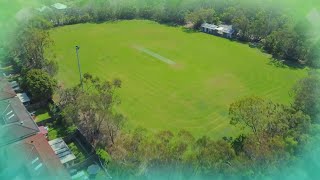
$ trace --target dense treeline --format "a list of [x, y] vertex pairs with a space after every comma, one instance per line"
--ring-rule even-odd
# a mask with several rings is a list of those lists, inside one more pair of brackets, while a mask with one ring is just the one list
[[281, 171], [288, 167], [293, 160], [299, 156], [303, 147], [308, 142], [308, 133], [310, 126], [310, 118], [301, 111], [257, 97], [247, 97], [230, 105], [231, 124], [238, 125], [244, 128], [243, 134], [236, 138], [226, 137], [220, 140], [215, 140], [205, 136], [198, 138], [193, 137], [189, 132], [183, 130], [176, 133], [169, 131], [162, 131], [154, 134], [139, 128], [129, 133], [123, 133], [118, 137], [116, 143], [107, 149], [112, 158], [108, 165], [116, 177], [120, 175], [146, 176], [150, 176], [149, 173], [166, 172], [166, 176], [171, 177], [171, 173], [183, 175], [183, 179], [190, 179], [194, 178], [198, 175], [209, 177], [214, 177], [221, 176], [226, 177], [235, 175], [248, 178], [261, 178]]
[[238, 126], [241, 133], [238, 137], [225, 137], [221, 139], [212, 139], [206, 136], [196, 138], [190, 132], [183, 130], [176, 132], [165, 130], [157, 132], [151, 132], [145, 129], [139, 128], [129, 131], [122, 129], [125, 124], [125, 117], [113, 110], [120, 102], [115, 92], [121, 87], [121, 81], [116, 79], [112, 81], [103, 81], [89, 74], [84, 75], [84, 91], [80, 85], [69, 89], [61, 89], [59, 93], [61, 98], [58, 104], [62, 111], [58, 113], [65, 126], [77, 125], [86, 137], [97, 149], [113, 177], [129, 179], [129, 177], [138, 179], [152, 177], [171, 178], [177, 176], [183, 179], [191, 179], [199, 176], [210, 178], [218, 176], [228, 178], [235, 176], [246, 178], [256, 178], [260, 179], [266, 176], [281, 172], [292, 165], [303, 153], [307, 144], [313, 142], [319, 138], [319, 125], [318, 119], [319, 111], [316, 107], [320, 99], [320, 94], [316, 88], [320, 83], [319, 73], [311, 71], [308, 77], [299, 81], [292, 91], [293, 101], [291, 106], [275, 103], [269, 100], [254, 96], [245, 97], [231, 104], [229, 110], [230, 124]]
[[98, 23], [111, 20], [130, 19], [140, 18], [141, 19], [147, 19], [163, 23], [174, 25], [179, 25], [192, 24], [195, 29], [198, 29], [202, 22], [214, 23], [218, 24], [223, 23], [232, 24], [236, 31], [236, 39], [246, 42], [252, 42], [259, 46], [272, 55], [277, 59], [282, 59], [299, 64], [305, 64], [315, 67], [319, 59], [315, 52], [320, 49], [319, 42], [315, 42], [308, 31], [312, 26], [306, 21], [297, 21], [290, 16], [292, 12], [283, 10], [284, 8], [273, 6], [268, 2], [261, 0], [247, 4], [246, 1], [234, 0], [225, 1], [219, 0], [129, 0], [108, 0], [104, 1], [91, 1], [80, 7], [76, 6], [68, 8], [65, 12], [47, 11], [45, 16], [57, 26], [63, 25], [90, 22], [94, 22]]

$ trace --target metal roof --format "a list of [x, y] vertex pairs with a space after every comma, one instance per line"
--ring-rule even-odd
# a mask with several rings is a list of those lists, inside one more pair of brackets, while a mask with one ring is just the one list
[[30, 102], [30, 99], [26, 93], [18, 93], [17, 96], [20, 100], [22, 103], [29, 102]]
[[56, 155], [60, 158], [61, 163], [64, 164], [77, 158], [75, 156], [72, 152], [67, 145], [63, 140], [62, 138], [58, 138], [53, 140], [52, 140], [48, 142], [54, 151]]
[[203, 23], [201, 26], [201, 27], [206, 28], [213, 30], [222, 31], [220, 32], [227, 33], [233, 33], [234, 31], [232, 25], [227, 25], [223, 24], [218, 26], [213, 24]]
[[219, 26], [212, 24], [205, 23], [200, 26], [202, 27], [214, 30]]

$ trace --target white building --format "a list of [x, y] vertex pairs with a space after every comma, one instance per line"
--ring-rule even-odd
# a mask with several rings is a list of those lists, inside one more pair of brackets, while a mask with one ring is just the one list
[[206, 33], [217, 35], [219, 35], [227, 38], [231, 38], [234, 32], [234, 30], [232, 26], [233, 25], [224, 25], [226, 24], [219, 25], [204, 23], [201, 26], [201, 31], [202, 31]]

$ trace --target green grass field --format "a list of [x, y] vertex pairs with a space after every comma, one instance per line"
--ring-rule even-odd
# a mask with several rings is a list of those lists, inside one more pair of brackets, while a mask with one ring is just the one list
[[[140, 126], [153, 130], [167, 129], [174, 130], [184, 129], [189, 130], [197, 136], [204, 135], [219, 138], [225, 136], [238, 134], [239, 130], [229, 125], [228, 112], [229, 104], [240, 98], [250, 95], [257, 95], [271, 99], [276, 102], [290, 104], [289, 92], [295, 82], [306, 74], [306, 70], [287, 68], [281, 68], [270, 65], [270, 55], [264, 54], [257, 49], [253, 49], [244, 44], [202, 33], [187, 32], [178, 27], [170, 27], [149, 21], [135, 20], [100, 24], [80, 24], [53, 29], [50, 33], [55, 42], [54, 46], [47, 51], [47, 57], [56, 56], [60, 66], [60, 70], [57, 78], [66, 88], [79, 83], [79, 77], [74, 45], [80, 45], [80, 59], [82, 66], [82, 71], [91, 73], [105, 79], [120, 78], [123, 82], [123, 87], [119, 92], [122, 103], [118, 109], [128, 117], [127, 129]], [[174, 62], [169, 64], [167, 60]]]

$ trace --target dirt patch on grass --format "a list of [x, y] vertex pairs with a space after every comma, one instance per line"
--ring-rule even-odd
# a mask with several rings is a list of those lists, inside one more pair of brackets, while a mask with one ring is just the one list
[[133, 45], [134, 48], [155, 58], [170, 65], [174, 65], [177, 64], [173, 61], [154, 52], [150, 50], [140, 46], [135, 45], [134, 47]]
[[207, 83], [209, 87], [218, 88], [222, 88], [229, 87], [231, 84], [231, 87], [233, 83], [237, 82], [238, 78], [236, 78], [233, 74], [227, 73], [228, 74], [224, 74], [217, 76], [214, 77], [209, 79]]
[[185, 65], [181, 63], [176, 63], [171, 65], [170, 66], [175, 70], [180, 70], [184, 69]]

